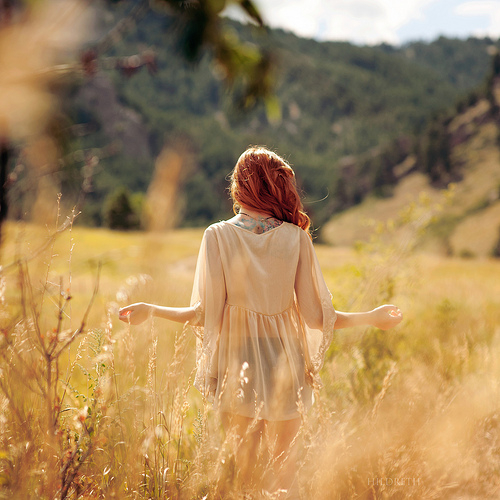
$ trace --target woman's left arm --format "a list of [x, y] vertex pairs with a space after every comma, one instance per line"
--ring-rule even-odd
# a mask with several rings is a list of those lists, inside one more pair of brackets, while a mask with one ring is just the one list
[[383, 305], [367, 312], [357, 312], [352, 313], [346, 312], [336, 311], [337, 317], [334, 328], [339, 329], [358, 326], [373, 326], [382, 330], [387, 330], [396, 326], [402, 321], [402, 314], [399, 308], [393, 305]]

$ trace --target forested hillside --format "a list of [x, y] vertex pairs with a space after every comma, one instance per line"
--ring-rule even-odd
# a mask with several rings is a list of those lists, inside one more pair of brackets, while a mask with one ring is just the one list
[[[70, 149], [84, 152], [100, 148], [100, 162], [94, 173], [82, 222], [99, 225], [103, 223], [102, 209], [105, 200], [118, 188], [125, 186], [132, 193], [145, 193], [153, 175], [155, 159], [166, 145], [178, 150], [189, 157], [186, 170], [178, 179], [180, 192], [178, 221], [186, 226], [204, 224], [227, 215], [229, 205], [225, 195], [226, 177], [240, 153], [250, 144], [264, 144], [286, 157], [294, 167], [316, 225], [320, 225], [334, 213], [359, 202], [369, 193], [387, 194], [386, 186], [396, 182], [391, 169], [415, 147], [414, 134], [425, 130], [431, 116], [451, 106], [482, 84], [489, 70], [492, 50], [498, 43], [488, 39], [450, 40], [441, 38], [430, 44], [417, 43], [398, 48], [386, 46], [360, 47], [345, 43], [321, 43], [300, 38], [280, 30], [270, 30], [268, 36], [257, 35], [251, 27], [227, 21], [228, 38], [235, 32], [246, 41], [263, 46], [271, 55], [274, 66], [275, 87], [280, 109], [268, 110], [261, 104], [248, 114], [238, 111], [238, 87], [229, 93], [222, 84], [208, 52], [194, 66], [180, 56], [174, 21], [161, 13], [150, 12], [105, 54], [108, 58], [125, 57], [148, 49], [156, 53], [155, 72], [107, 69], [105, 62], [96, 74], [75, 87], [67, 99], [69, 113], [81, 132], [70, 140]], [[114, 10], [103, 12], [103, 24], [111, 25], [127, 14], [127, 2], [122, 2]], [[66, 168], [74, 187], [81, 181], [76, 166]]]

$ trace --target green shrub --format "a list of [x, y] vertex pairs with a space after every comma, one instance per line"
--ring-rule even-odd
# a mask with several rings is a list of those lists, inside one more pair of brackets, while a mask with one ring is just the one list
[[122, 230], [126, 230], [139, 229], [140, 225], [140, 215], [134, 205], [138, 206], [133, 200], [128, 189], [123, 186], [120, 186], [106, 198], [103, 209], [103, 218], [106, 226], [111, 229]]

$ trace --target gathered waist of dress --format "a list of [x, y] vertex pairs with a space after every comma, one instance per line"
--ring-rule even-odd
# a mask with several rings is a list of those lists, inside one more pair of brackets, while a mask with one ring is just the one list
[[269, 317], [274, 317], [283, 315], [292, 312], [294, 308], [293, 303], [283, 310], [279, 312], [273, 313], [267, 313], [247, 308], [246, 307], [226, 302], [225, 305], [227, 307], [240, 309], [247, 312], [262, 316]]

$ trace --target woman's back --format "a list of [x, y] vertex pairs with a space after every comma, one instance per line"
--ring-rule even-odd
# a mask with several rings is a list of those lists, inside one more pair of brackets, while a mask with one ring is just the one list
[[292, 224], [284, 223], [260, 235], [229, 222], [224, 221], [212, 226], [215, 231], [223, 268], [228, 305], [236, 306], [267, 315], [279, 314], [293, 306], [295, 277], [300, 251], [300, 235], [301, 229]]

